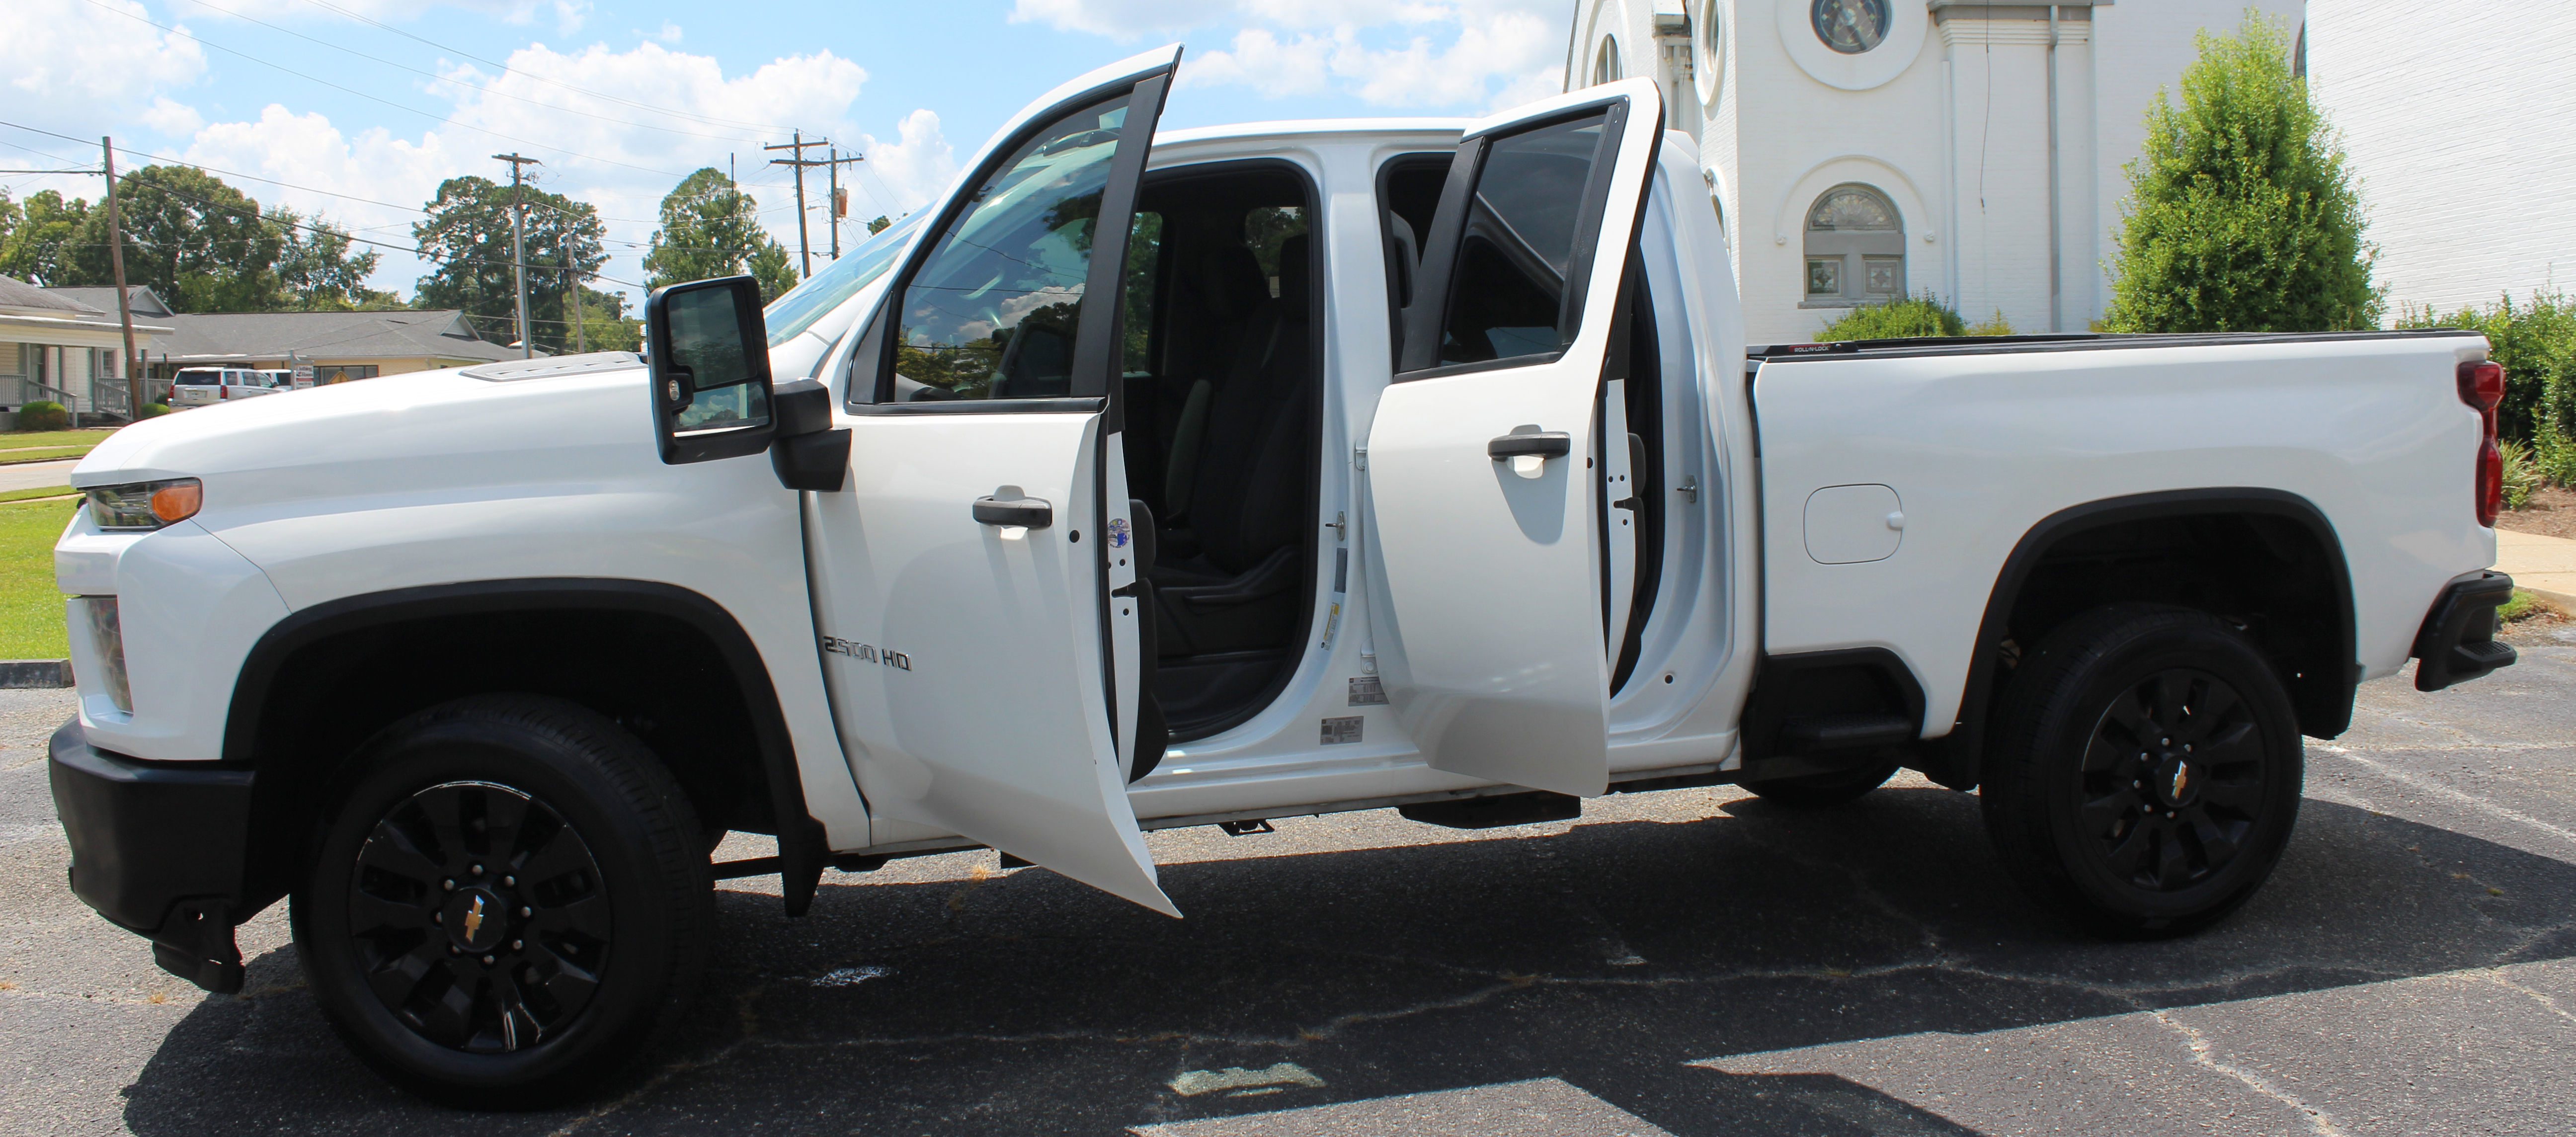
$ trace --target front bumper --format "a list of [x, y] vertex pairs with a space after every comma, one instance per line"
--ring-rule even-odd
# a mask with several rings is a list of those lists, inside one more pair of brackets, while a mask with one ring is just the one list
[[2418, 690], [2429, 692], [2485, 676], [2496, 669], [2516, 663], [2518, 656], [2514, 648], [2494, 641], [2497, 626], [2496, 609], [2511, 599], [2513, 580], [2506, 574], [2480, 569], [2457, 577], [2448, 583], [2428, 613], [2413, 646], [2412, 654], [2420, 660], [2415, 679]]
[[152, 940], [157, 965], [217, 994], [239, 991], [243, 966], [232, 935], [242, 909], [253, 772], [198, 763], [145, 762], [90, 747], [77, 718], [51, 736], [48, 767], [52, 794], [72, 852], [69, 884], [77, 896], [111, 921]]

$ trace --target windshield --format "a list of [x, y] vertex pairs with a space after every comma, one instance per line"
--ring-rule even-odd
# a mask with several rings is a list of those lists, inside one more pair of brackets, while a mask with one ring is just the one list
[[173, 381], [180, 385], [221, 385], [223, 381], [223, 372], [219, 370], [182, 370], [177, 373]]
[[765, 313], [769, 346], [776, 347], [799, 335], [819, 319], [885, 273], [911, 234], [918, 229], [927, 213], [919, 211], [875, 235], [771, 303]]

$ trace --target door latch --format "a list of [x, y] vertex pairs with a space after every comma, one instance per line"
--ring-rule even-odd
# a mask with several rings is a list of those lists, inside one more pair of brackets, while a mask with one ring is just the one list
[[1337, 530], [1337, 541], [1347, 541], [1347, 511], [1336, 511], [1336, 521], [1328, 523], [1324, 526]]
[[1686, 504], [1695, 504], [1699, 493], [1699, 489], [1694, 475], [1686, 475], [1681, 484], [1676, 488], [1676, 492], [1684, 496]]

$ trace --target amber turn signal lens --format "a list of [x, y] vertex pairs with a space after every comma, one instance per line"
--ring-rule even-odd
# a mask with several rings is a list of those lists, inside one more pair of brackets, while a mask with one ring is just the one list
[[198, 481], [191, 479], [171, 483], [154, 490], [150, 497], [150, 508], [153, 515], [163, 524], [172, 524], [186, 519], [198, 512], [202, 504], [202, 486]]

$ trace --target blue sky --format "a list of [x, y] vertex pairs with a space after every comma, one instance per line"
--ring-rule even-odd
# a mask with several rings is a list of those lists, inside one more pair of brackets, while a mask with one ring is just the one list
[[[0, 43], [15, 44], [0, 82], [0, 121], [85, 139], [116, 135], [122, 169], [163, 155], [215, 169], [261, 202], [320, 212], [367, 237], [408, 246], [410, 223], [444, 177], [507, 174], [489, 155], [514, 150], [541, 158], [547, 187], [592, 202], [610, 222], [610, 277], [636, 282], [659, 197], [690, 170], [735, 159], [773, 231], [794, 249], [796, 221], [787, 171], [761, 165], [760, 146], [796, 127], [861, 151], [845, 245], [864, 234], [856, 219], [919, 207], [1013, 111], [1061, 81], [1108, 61], [1175, 39], [1190, 45], [1166, 127], [1297, 117], [1480, 113], [1556, 91], [1572, 4], [1567, 0], [981, 0], [954, 2], [690, 5], [599, 0], [467, 0], [431, 5], [388, 0], [9, 0], [0, 6]], [[0, 125], [0, 187], [20, 198], [45, 188], [96, 198], [99, 178], [33, 172], [96, 164], [98, 148]], [[423, 267], [415, 257], [387, 250], [374, 284], [408, 293]], [[818, 192], [813, 195], [816, 248], [827, 244]]]

